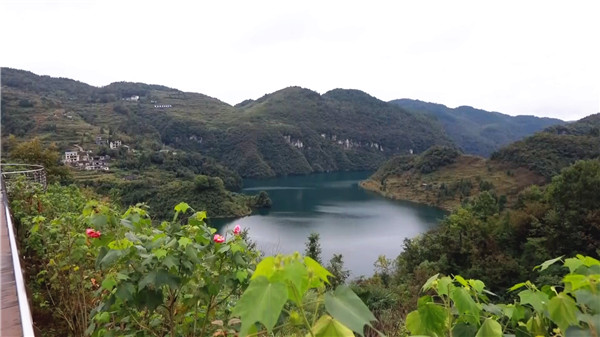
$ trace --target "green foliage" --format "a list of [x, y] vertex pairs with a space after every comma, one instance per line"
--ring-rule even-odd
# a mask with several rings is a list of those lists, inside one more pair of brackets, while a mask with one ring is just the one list
[[328, 264], [327, 268], [332, 275], [332, 279], [330, 280], [331, 288], [335, 288], [345, 283], [350, 274], [349, 270], [344, 269], [344, 263], [342, 254], [333, 254], [333, 255]]
[[[529, 281], [517, 284], [510, 289], [514, 291], [527, 287], [518, 293], [520, 300], [510, 304], [493, 304], [488, 295], [495, 295], [485, 290], [483, 282], [471, 279], [466, 280], [457, 275], [453, 277], [435, 275], [426, 282], [421, 290], [435, 294], [422, 296], [418, 302], [418, 309], [408, 314], [406, 322], [407, 327], [413, 335], [439, 336], [452, 335], [484, 337], [500, 337], [508, 335], [551, 336], [565, 336], [576, 335], [595, 336], [600, 330], [600, 306], [589, 305], [600, 303], [600, 261], [588, 256], [577, 255], [577, 257], [568, 259], [563, 263], [563, 267], [569, 267], [570, 272], [562, 278], [562, 285], [537, 287]], [[558, 258], [543, 263], [540, 267], [544, 269], [562, 259]]]
[[258, 253], [249, 250], [244, 240], [238, 235], [231, 235], [230, 240], [220, 243], [213, 236], [215, 230], [205, 225], [206, 212], [197, 212], [188, 217], [187, 224], [181, 225], [176, 219], [192, 208], [188, 204], [181, 203], [174, 208], [176, 212], [172, 222], [164, 222], [157, 226], [152, 226], [147, 211], [140, 206], [132, 207], [123, 216], [120, 223], [128, 230], [101, 247], [95, 265], [101, 269], [108, 284], [103, 283], [97, 294], [100, 298], [100, 303], [92, 312], [94, 319], [89, 328], [93, 336], [103, 336], [107, 331], [119, 335], [135, 334], [152, 336], [157, 335], [205, 335], [214, 328], [209, 325], [218, 315], [227, 316], [220, 304], [229, 302], [246, 287], [248, 280], [247, 276]]
[[446, 147], [436, 146], [432, 147], [416, 158], [414, 165], [415, 169], [416, 169], [422, 173], [429, 173], [434, 171], [441, 167], [454, 163], [460, 154], [458, 150], [454, 148]]
[[11, 187], [11, 211], [18, 224], [17, 232], [21, 243], [21, 251], [27, 258], [24, 262], [28, 277], [27, 284], [34, 301], [33, 318], [41, 322], [56, 321], [54, 334], [83, 336], [90, 319], [89, 313], [97, 300], [92, 294], [95, 286], [101, 279], [101, 274], [94, 269], [95, 256], [99, 249], [86, 236], [86, 228], [92, 227], [102, 233], [116, 230], [117, 224], [113, 211], [104, 204], [88, 201], [79, 189], [73, 186], [50, 185], [45, 193], [37, 186], [21, 180]]
[[10, 150], [10, 158], [19, 162], [30, 164], [43, 165], [47, 174], [47, 178], [49, 182], [62, 181], [68, 181], [70, 178], [70, 173], [65, 166], [60, 164], [60, 156], [56, 144], [53, 143], [48, 146], [44, 146], [38, 138], [35, 138], [30, 141], [16, 144]]
[[[334, 291], [325, 291], [328, 278], [331, 274], [316, 261], [309, 257], [302, 257], [297, 253], [286, 256], [267, 257], [258, 264], [251, 278], [250, 285], [243, 294], [233, 310], [233, 315], [240, 315], [242, 323], [239, 336], [246, 336], [252, 331], [258, 331], [259, 335], [263, 326], [267, 333], [282, 331], [292, 331], [296, 334], [315, 336], [353, 336], [352, 331], [364, 337], [364, 325], [372, 327], [371, 323], [375, 318], [368, 308], [350, 288], [342, 285]], [[321, 314], [324, 306], [325, 313]]]
[[[600, 166], [597, 160], [580, 162], [565, 170], [545, 189], [533, 188], [526, 190], [520, 195], [518, 204], [514, 209], [503, 210], [503, 199], [488, 192], [482, 193], [444, 219], [439, 228], [412, 239], [405, 240], [403, 252], [397, 257], [391, 283], [412, 289], [422, 276], [422, 272], [435, 270], [447, 274], [459, 274], [469, 278], [480, 278], [495, 292], [501, 293], [513, 284], [515, 279], [530, 279], [539, 282], [553, 282], [558, 277], [557, 272], [551, 268], [540, 274], [532, 272], [533, 267], [557, 254], [564, 255], [582, 254], [593, 255], [598, 253], [598, 212], [600, 201], [594, 193], [598, 188], [598, 177]], [[407, 299], [412, 298], [408, 290]]]
[[309, 235], [309, 236], [306, 243], [305, 255], [320, 263], [322, 263], [321, 256], [322, 250], [320, 244], [320, 237], [319, 233], [314, 232]]

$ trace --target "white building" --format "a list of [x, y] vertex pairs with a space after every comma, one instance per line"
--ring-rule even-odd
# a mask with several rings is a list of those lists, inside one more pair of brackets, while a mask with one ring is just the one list
[[64, 157], [64, 162], [67, 163], [75, 163], [80, 161], [80, 157], [78, 152], [76, 151], [66, 151]]
[[115, 149], [119, 148], [122, 144], [123, 143], [119, 140], [114, 140], [116, 141], [112, 141], [109, 143], [110, 149]]

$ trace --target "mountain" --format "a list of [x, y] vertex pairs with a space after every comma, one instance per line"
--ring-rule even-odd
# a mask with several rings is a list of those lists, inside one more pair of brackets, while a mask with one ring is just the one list
[[405, 99], [398, 99], [390, 102], [412, 112], [432, 116], [439, 121], [450, 138], [466, 153], [487, 157], [501, 147], [530, 135], [552, 125], [565, 124], [562, 120], [551, 118], [543, 118], [532, 116], [511, 116], [496, 112], [492, 112], [467, 106], [461, 106], [453, 109], [441, 104], [430, 103], [417, 100]]
[[525, 167], [549, 179], [559, 173], [561, 169], [579, 160], [599, 158], [600, 154], [600, 113], [583, 118], [577, 122], [561, 125], [553, 126], [522, 140], [511, 144], [499, 150], [491, 155], [491, 159]]
[[453, 209], [460, 205], [465, 199], [473, 197], [483, 191], [489, 191], [498, 198], [502, 198], [504, 203], [513, 204], [519, 191], [530, 185], [544, 185], [564, 168], [579, 160], [600, 158], [600, 114], [595, 114], [573, 123], [553, 126], [526, 138], [508, 145], [493, 153], [490, 159], [464, 154], [452, 148], [434, 147], [419, 155], [394, 157], [386, 162], [367, 180], [361, 183], [363, 187], [393, 199], [411, 200], [448, 209]]
[[38, 136], [47, 141], [57, 141], [60, 149], [68, 150], [74, 143], [89, 144], [102, 129], [119, 136], [135, 149], [143, 151], [158, 151], [164, 146], [213, 158], [219, 163], [244, 177], [257, 177], [341, 170], [357, 170], [374, 169], [386, 159], [396, 154], [424, 151], [432, 145], [452, 145], [452, 141], [446, 136], [440, 124], [430, 117], [411, 113], [356, 90], [335, 89], [323, 95], [310, 90], [297, 87], [288, 87], [255, 100], [248, 100], [234, 107], [206, 95], [185, 92], [157, 85], [121, 82], [98, 88], [77, 81], [40, 76], [21, 70], [2, 68], [2, 103], [6, 110], [2, 117], [3, 135], [13, 134], [22, 138]]

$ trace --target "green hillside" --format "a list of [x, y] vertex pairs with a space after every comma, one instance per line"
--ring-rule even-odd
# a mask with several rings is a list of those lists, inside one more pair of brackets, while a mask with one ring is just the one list
[[433, 148], [420, 155], [394, 157], [386, 162], [367, 180], [361, 184], [364, 188], [372, 190], [392, 199], [410, 200], [447, 209], [455, 209], [468, 199], [473, 197], [484, 191], [490, 191], [497, 199], [509, 204], [514, 203], [519, 192], [530, 185], [543, 185], [547, 183], [564, 168], [580, 160], [600, 158], [600, 114], [594, 114], [574, 123], [553, 126], [524, 139], [511, 144], [493, 153], [490, 159], [464, 154], [453, 148]]
[[[322, 95], [307, 89], [291, 87], [267, 95], [255, 101], [249, 100], [234, 107], [218, 100], [201, 94], [184, 92], [156, 85], [121, 82], [98, 88], [68, 79], [55, 79], [9, 68], [2, 68], [2, 102], [5, 112], [2, 117], [3, 135], [13, 134], [23, 139], [39, 136], [43, 141], [56, 141], [61, 150], [67, 150], [76, 143], [82, 145], [93, 143], [93, 138], [104, 130], [121, 139], [134, 148], [143, 151], [158, 151], [166, 146], [172, 148], [211, 157], [244, 177], [259, 177], [329, 171], [374, 169], [386, 159], [395, 154], [419, 153], [434, 145], [448, 145], [452, 143], [445, 135], [440, 125], [431, 118], [410, 113], [399, 107], [386, 103], [359, 91], [336, 89]], [[128, 100], [133, 96], [138, 96], [137, 100]]]
[[577, 160], [598, 158], [600, 154], [600, 114], [594, 114], [573, 123], [550, 127], [543, 131], [507, 146], [492, 154], [491, 159], [510, 163], [514, 165], [524, 166], [548, 179], [559, 173], [561, 169], [572, 164]]
[[487, 190], [505, 205], [511, 205], [516, 201], [516, 197], [520, 191], [532, 184], [542, 184], [546, 182], [545, 178], [526, 168], [498, 161], [490, 160], [477, 156], [463, 154], [455, 149], [435, 147], [420, 155], [394, 157], [385, 163], [367, 180], [360, 183], [363, 188], [374, 191], [388, 198], [402, 200], [409, 200], [451, 210], [458, 208], [461, 204]]
[[532, 116], [510, 116], [496, 112], [492, 112], [465, 106], [461, 106], [453, 109], [441, 104], [430, 103], [417, 100], [405, 99], [400, 99], [389, 102], [413, 112], [434, 117], [440, 122], [448, 135], [465, 153], [487, 157], [492, 153], [503, 146], [521, 139], [552, 125], [563, 124], [562, 120], [551, 118], [543, 118]]

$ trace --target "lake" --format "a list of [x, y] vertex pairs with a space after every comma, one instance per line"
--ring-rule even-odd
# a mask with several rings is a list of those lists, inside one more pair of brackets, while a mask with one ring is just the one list
[[265, 254], [304, 252], [306, 240], [311, 232], [319, 232], [323, 264], [327, 264], [333, 253], [343, 254], [346, 269], [350, 269], [352, 278], [362, 275], [369, 276], [373, 274], [373, 265], [380, 254], [393, 259], [402, 251], [403, 239], [414, 237], [423, 232], [435, 227], [446, 212], [440, 209], [409, 202], [388, 200], [374, 193], [361, 189], [357, 184], [369, 176], [371, 172], [335, 172], [257, 180], [244, 180], [243, 193], [255, 194], [262, 190], [267, 191], [273, 202], [272, 209], [261, 210], [250, 216], [233, 220], [212, 221], [212, 225], [218, 227], [221, 232], [232, 229], [236, 224], [249, 229], [250, 237]]

